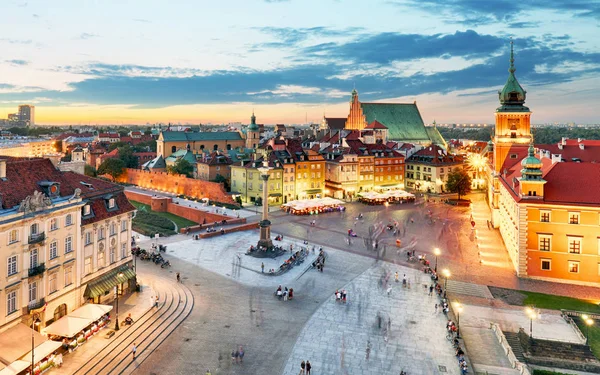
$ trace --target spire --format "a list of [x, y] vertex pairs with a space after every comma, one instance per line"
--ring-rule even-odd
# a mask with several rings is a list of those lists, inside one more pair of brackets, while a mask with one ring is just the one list
[[514, 66], [514, 43], [511, 36], [510, 45], [510, 63], [509, 72], [513, 75], [516, 70], [516, 68]]
[[510, 55], [509, 75], [506, 83], [501, 91], [499, 91], [499, 100], [502, 106], [497, 109], [497, 111], [528, 111], [529, 109], [524, 106], [526, 95], [526, 91], [521, 86], [517, 80], [515, 74], [516, 69], [514, 63], [514, 43], [511, 37], [510, 44]]
[[258, 131], [259, 129], [257, 124], [256, 123], [256, 117], [253, 108], [251, 119], [251, 123], [248, 129], [248, 130], [253, 131]]

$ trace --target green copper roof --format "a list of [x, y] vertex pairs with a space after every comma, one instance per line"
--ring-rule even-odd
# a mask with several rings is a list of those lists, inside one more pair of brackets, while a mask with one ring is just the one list
[[380, 103], [360, 103], [367, 122], [369, 124], [376, 120], [384, 125], [388, 128], [388, 138], [391, 140], [407, 142], [410, 141], [429, 141], [430, 137], [426, 129], [416, 104]]
[[225, 140], [242, 140], [241, 135], [237, 132], [190, 132], [168, 131], [162, 131], [161, 134], [163, 141], [202, 141]]
[[196, 157], [193, 152], [190, 151], [185, 149], [180, 149], [173, 153], [165, 159], [169, 162], [174, 162], [179, 159], [182, 158], [186, 160], [191, 164], [193, 165], [197, 163]]
[[259, 128], [257, 124], [256, 123], [256, 117], [253, 111], [251, 118], [251, 123], [249, 127], [248, 128], [249, 131], [259, 131]]
[[526, 92], [518, 82], [514, 74], [516, 70], [514, 63], [514, 59], [513, 42], [511, 41], [510, 63], [509, 72], [509, 76], [505, 85], [501, 91], [499, 91], [499, 99], [501, 106], [496, 110], [499, 112], [506, 112], [515, 111], [519, 112], [524, 111], [529, 111], [529, 109], [523, 105], [526, 98]]
[[164, 159], [163, 159], [162, 155], [160, 155], [156, 157], [156, 158], [149, 161], [143, 165], [144, 170], [145, 169], [164, 169], [166, 168], [166, 164]]
[[531, 142], [528, 151], [528, 156], [522, 160], [521, 164], [524, 168], [521, 170], [522, 180], [541, 180], [542, 172], [541, 168], [543, 163], [535, 156], [535, 152], [533, 142]]
[[440, 133], [437, 127], [425, 127], [426, 131], [432, 143], [445, 148], [447, 149], [447, 145], [443, 137]]

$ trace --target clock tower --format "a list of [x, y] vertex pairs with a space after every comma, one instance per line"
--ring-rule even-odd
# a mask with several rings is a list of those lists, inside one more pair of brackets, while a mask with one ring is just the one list
[[526, 97], [526, 92], [520, 85], [515, 76], [513, 42], [511, 41], [509, 76], [505, 85], [499, 93], [499, 99], [501, 106], [496, 109], [495, 118], [494, 157], [494, 173], [502, 173], [502, 167], [509, 153], [510, 148], [515, 145], [527, 148], [531, 140], [530, 120], [531, 112], [524, 104]]

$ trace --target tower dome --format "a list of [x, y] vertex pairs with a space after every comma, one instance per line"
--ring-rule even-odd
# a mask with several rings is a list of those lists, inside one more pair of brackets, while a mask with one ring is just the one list
[[528, 151], [528, 156], [522, 160], [521, 165], [523, 168], [521, 171], [522, 178], [528, 180], [541, 179], [542, 173], [542, 164], [541, 160], [536, 157], [533, 142], [531, 142]]
[[259, 131], [259, 128], [257, 124], [256, 123], [256, 117], [253, 110], [251, 118], [251, 123], [249, 127], [248, 128], [249, 131]]
[[510, 63], [508, 79], [502, 90], [498, 92], [500, 104], [503, 105], [498, 109], [525, 110], [529, 110], [522, 105], [525, 103], [526, 97], [526, 92], [519, 83], [514, 73], [515, 73], [516, 69], [514, 65], [514, 53], [513, 42], [511, 39]]

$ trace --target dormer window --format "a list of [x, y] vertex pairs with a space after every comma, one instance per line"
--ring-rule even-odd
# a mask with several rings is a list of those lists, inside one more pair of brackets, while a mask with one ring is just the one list
[[42, 181], [37, 184], [41, 187], [41, 188], [43, 192], [47, 197], [51, 198], [58, 197], [60, 194], [60, 184], [56, 182], [46, 181]]
[[87, 216], [91, 214], [91, 206], [88, 204], [83, 207], [83, 216]]
[[116, 203], [114, 198], [110, 198], [108, 201], [108, 208], [110, 209], [115, 207]]

